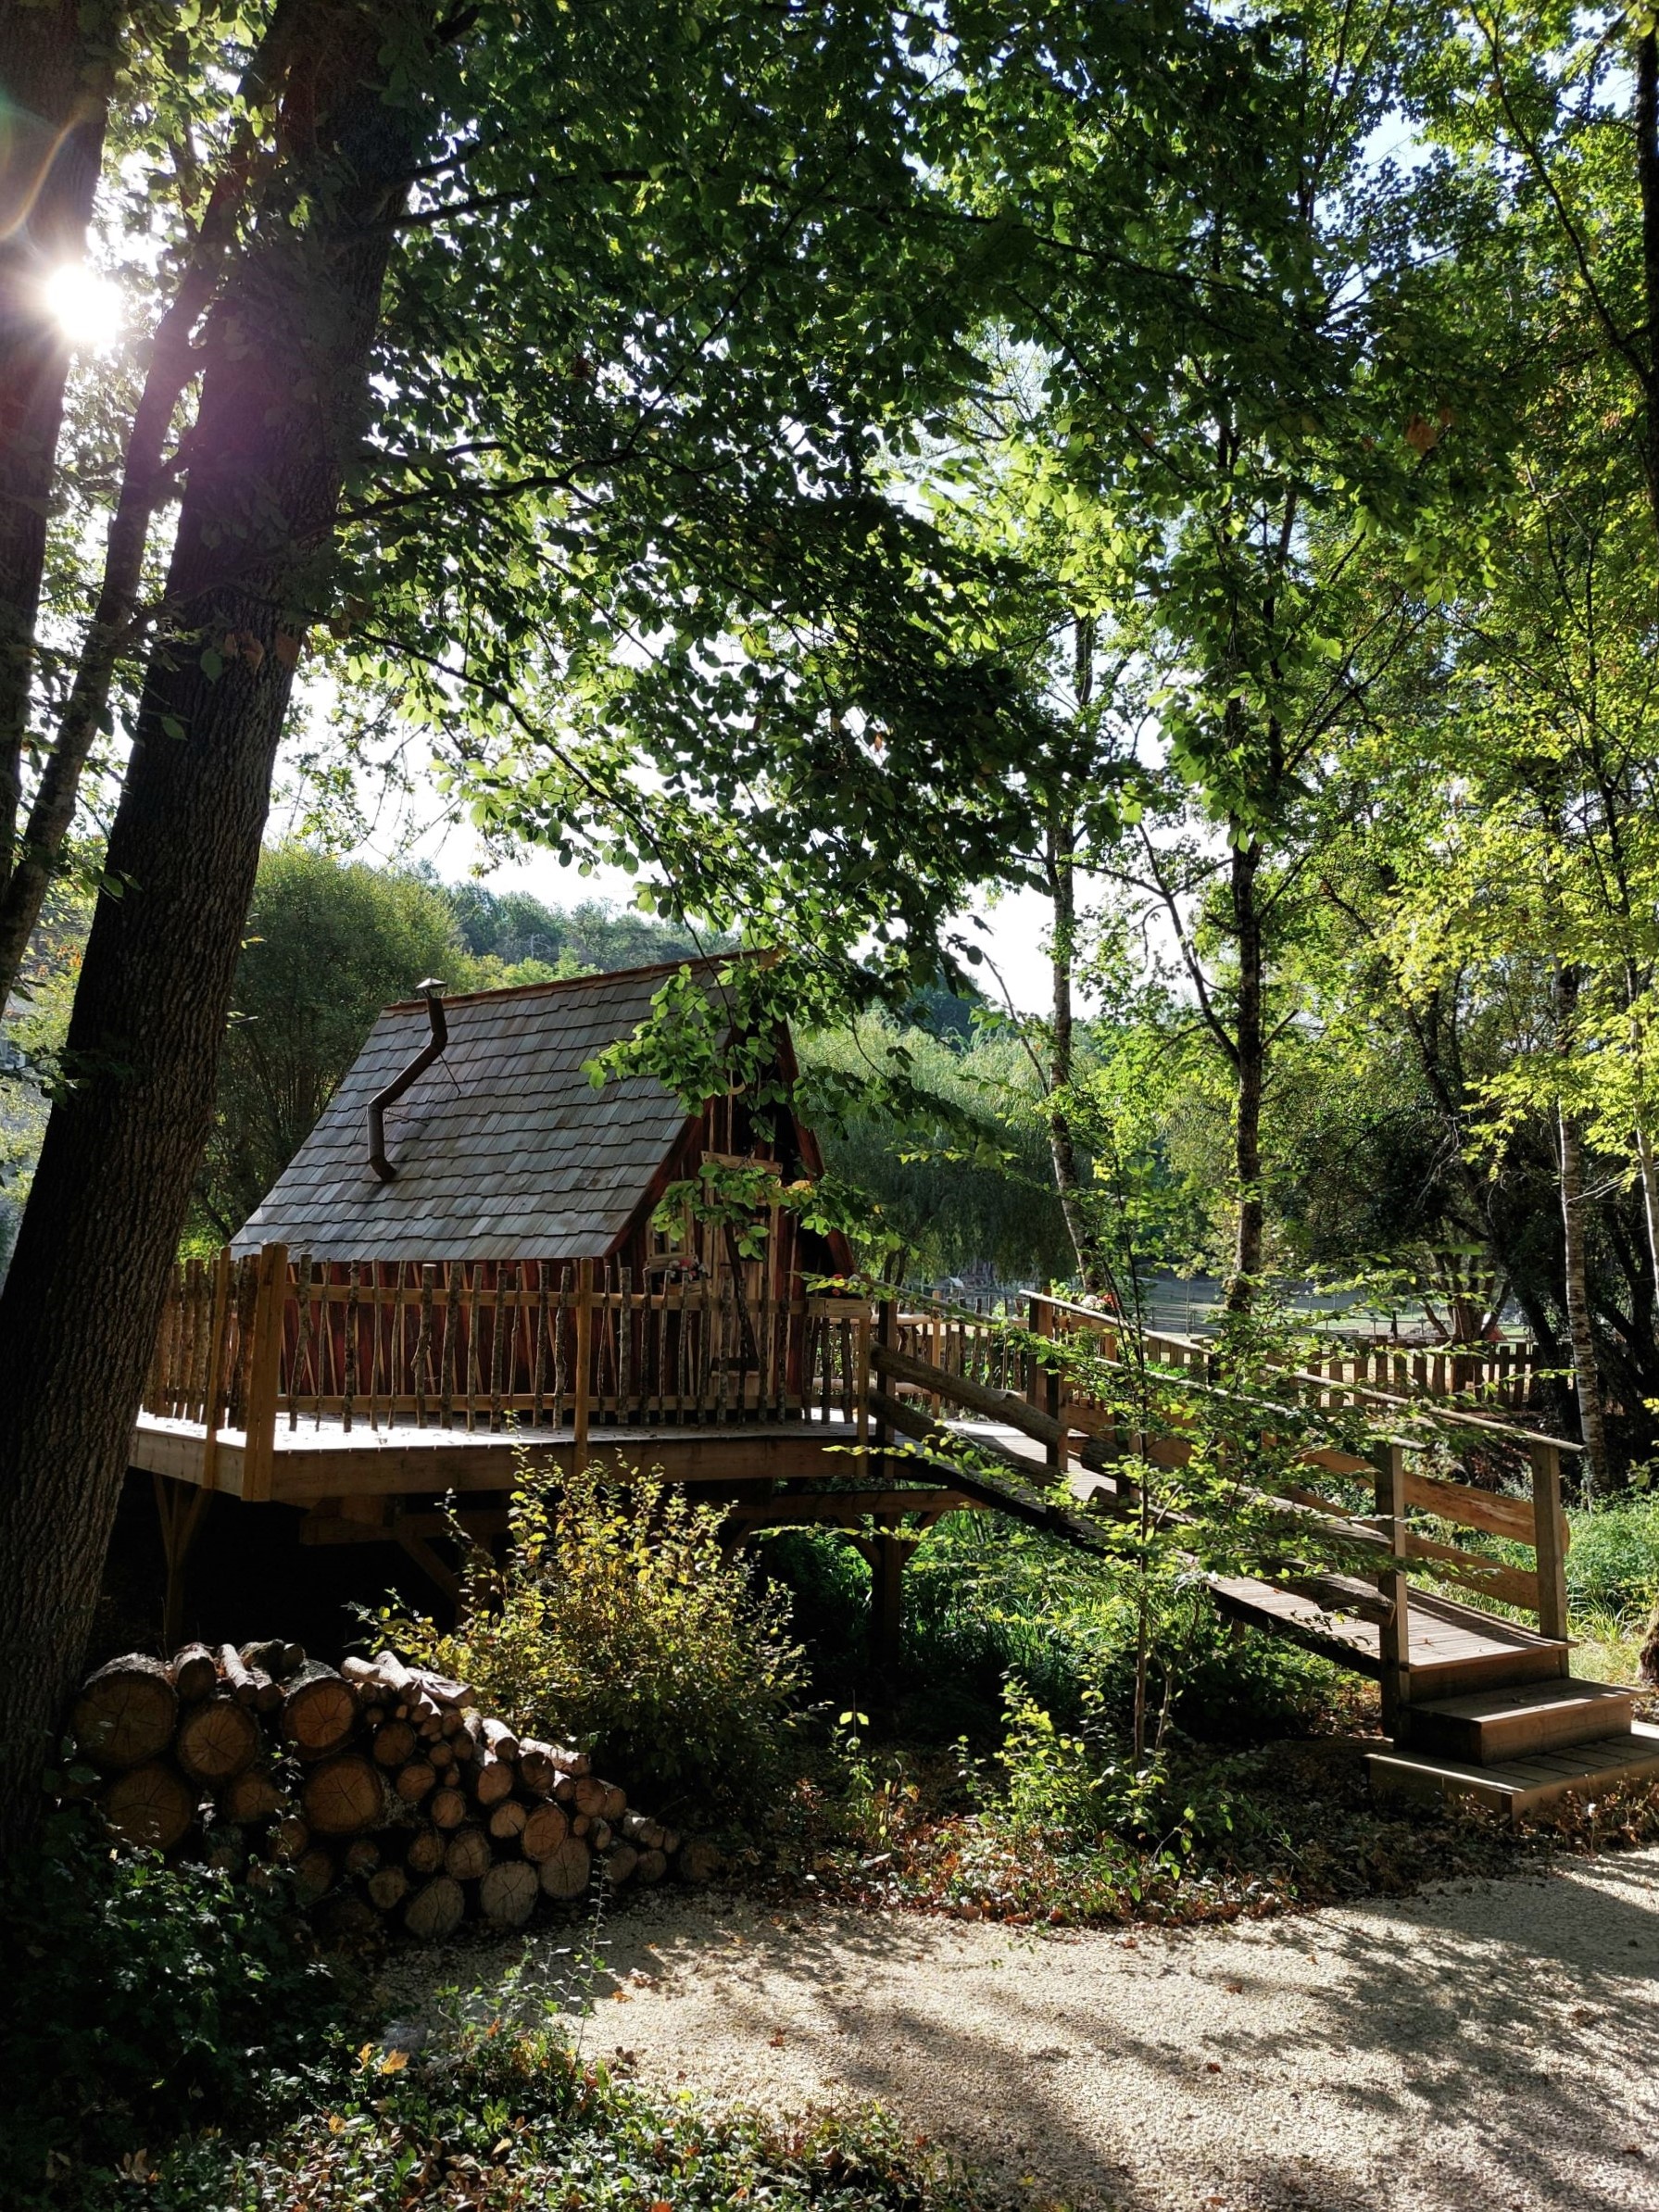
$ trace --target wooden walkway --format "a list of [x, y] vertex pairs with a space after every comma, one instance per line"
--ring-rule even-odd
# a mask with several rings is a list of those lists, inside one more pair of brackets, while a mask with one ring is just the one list
[[[844, 1295], [745, 1305], [728, 1283], [635, 1284], [585, 1262], [553, 1283], [534, 1263], [351, 1271], [348, 1283], [317, 1281], [270, 1246], [256, 1258], [180, 1272], [132, 1440], [132, 1464], [154, 1476], [169, 1565], [169, 1626], [176, 1628], [187, 1551], [208, 1496], [297, 1508], [304, 1543], [397, 1543], [441, 1588], [455, 1590], [440, 1501], [453, 1493], [469, 1533], [488, 1538], [503, 1528], [522, 1452], [557, 1472], [611, 1458], [698, 1488], [724, 1504], [734, 1542], [766, 1526], [838, 1526], [872, 1561], [877, 1653], [896, 1654], [905, 1564], [922, 1534], [946, 1512], [989, 1507], [1099, 1554], [1121, 1548], [1112, 1524], [1139, 1509], [1134, 1466], [1179, 1467], [1191, 1454], [1191, 1406], [1219, 1390], [1208, 1345], [1152, 1333], [1132, 1343], [1109, 1314], [1035, 1296], [1021, 1325], [931, 1305], [910, 1311]], [[1274, 1396], [1231, 1404], [1269, 1427], [1363, 1409], [1366, 1452], [1313, 1445], [1300, 1453], [1308, 1479], [1266, 1501], [1339, 1563], [1272, 1577], [1212, 1576], [1214, 1602], [1234, 1622], [1294, 1641], [1379, 1682], [1389, 1748], [1372, 1761], [1379, 1791], [1447, 1790], [1516, 1812], [1630, 1772], [1659, 1772], [1659, 1738], [1635, 1725], [1631, 1692], [1571, 1681], [1560, 1443], [1474, 1409], [1410, 1394], [1411, 1378], [1361, 1356], [1276, 1376]], [[1509, 1454], [1520, 1479], [1501, 1491], [1415, 1465], [1424, 1421]], [[1510, 1360], [1481, 1404], [1516, 1388]], [[1120, 1387], [1132, 1367], [1143, 1381], [1138, 1398]], [[1509, 1558], [1482, 1547], [1506, 1538]]]

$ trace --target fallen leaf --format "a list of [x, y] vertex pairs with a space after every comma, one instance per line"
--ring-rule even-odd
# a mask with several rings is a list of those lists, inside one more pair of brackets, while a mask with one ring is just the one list
[[786, 2044], [786, 2036], [784, 2031], [778, 2030], [770, 2039], [770, 2047], [776, 2049], [783, 2049]]
[[1206, 2062], [1205, 2070], [1210, 2073], [1218, 2074], [1223, 2070], [1219, 2062], [1213, 2060]]
[[1243, 1983], [1237, 1981], [1229, 1981], [1224, 1985], [1227, 1993], [1236, 1994], [1243, 1994]]
[[383, 2074], [391, 2074], [406, 2068], [409, 2060], [409, 2054], [405, 2050], [392, 2049], [384, 2054], [379, 2063], [378, 2071]]

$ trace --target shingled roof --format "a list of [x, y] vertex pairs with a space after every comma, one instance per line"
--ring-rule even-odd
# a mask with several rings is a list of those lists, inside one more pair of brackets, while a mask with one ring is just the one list
[[[620, 1243], [688, 1122], [682, 1103], [654, 1077], [631, 1077], [596, 1090], [584, 1068], [605, 1047], [630, 1035], [649, 1013], [652, 996], [683, 963], [445, 999], [448, 1048], [386, 1114], [386, 1144], [396, 1179], [383, 1184], [369, 1164], [365, 1130], [368, 1101], [410, 1062], [429, 1037], [424, 999], [387, 1007], [305, 1144], [233, 1241], [239, 1254], [275, 1241], [320, 1260], [574, 1259], [604, 1256]], [[721, 961], [687, 963], [712, 981]]]

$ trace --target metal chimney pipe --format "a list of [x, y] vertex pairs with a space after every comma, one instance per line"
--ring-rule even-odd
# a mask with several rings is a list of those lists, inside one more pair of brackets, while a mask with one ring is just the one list
[[410, 1062], [370, 1101], [367, 1111], [369, 1163], [382, 1182], [396, 1180], [396, 1171], [386, 1156], [384, 1139], [384, 1115], [386, 1109], [401, 1098], [423, 1072], [444, 1052], [447, 1042], [447, 1027], [442, 995], [445, 986], [440, 979], [427, 978], [417, 986], [417, 991], [426, 999], [430, 1028], [429, 1040]]

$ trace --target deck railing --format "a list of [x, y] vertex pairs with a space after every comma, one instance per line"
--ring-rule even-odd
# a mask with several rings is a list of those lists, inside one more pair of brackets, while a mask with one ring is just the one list
[[571, 1429], [581, 1442], [594, 1426], [693, 1426], [856, 1417], [867, 1381], [872, 1307], [860, 1299], [774, 1296], [765, 1274], [748, 1294], [734, 1278], [635, 1281], [628, 1268], [599, 1263], [354, 1263], [329, 1268], [272, 1244], [253, 1257], [187, 1263], [173, 1273], [143, 1401], [146, 1412], [268, 1443], [275, 1426], [352, 1428]]
[[[916, 1373], [891, 1387], [956, 1415], [977, 1396], [977, 1418], [1011, 1400], [1030, 1406], [1051, 1466], [1063, 1473], [1078, 1439], [1161, 1457], [1190, 1449], [1175, 1430], [1156, 1438], [1128, 1437], [1121, 1410], [1090, 1396], [1076, 1372], [1040, 1355], [1040, 1339], [1070, 1337], [1108, 1361], [1120, 1359], [1124, 1330], [1113, 1315], [1035, 1295], [1018, 1324], [937, 1304], [886, 1311], [861, 1298], [773, 1296], [764, 1279], [747, 1296], [735, 1279], [635, 1281], [626, 1268], [597, 1263], [365, 1263], [326, 1268], [272, 1244], [252, 1257], [189, 1263], [174, 1271], [142, 1401], [147, 1413], [205, 1428], [204, 1486], [210, 1488], [220, 1436], [241, 1435], [244, 1498], [267, 1497], [277, 1427], [559, 1431], [572, 1436], [580, 1460], [594, 1431], [623, 1426], [696, 1426], [834, 1419], [865, 1427], [874, 1336], [939, 1381], [931, 1392]], [[1327, 1449], [1309, 1451], [1307, 1464], [1375, 1489], [1364, 1505], [1345, 1504], [1306, 1489], [1289, 1498], [1389, 1540], [1389, 1566], [1377, 1578], [1390, 1602], [1411, 1569], [1534, 1613], [1545, 1636], [1565, 1637], [1565, 1527], [1558, 1442], [1463, 1411], [1412, 1399], [1408, 1409], [1500, 1438], [1531, 1477], [1524, 1498], [1414, 1470], [1398, 1442], [1370, 1446], [1368, 1458]], [[1359, 1401], [1383, 1411], [1408, 1401], [1354, 1375], [1283, 1369], [1284, 1397], [1326, 1409]], [[1148, 1332], [1152, 1362], [1212, 1389], [1213, 1349], [1194, 1339]], [[1530, 1547], [1534, 1569], [1491, 1560], [1424, 1531], [1426, 1516]], [[1404, 1678], [1410, 1654], [1384, 1630], [1384, 1661]]]
[[[1376, 1574], [1384, 1614], [1380, 1638], [1385, 1695], [1389, 1703], [1409, 1701], [1409, 1622], [1403, 1596], [1408, 1571], [1452, 1586], [1473, 1602], [1494, 1600], [1534, 1615], [1540, 1635], [1563, 1641], [1568, 1634], [1565, 1565], [1568, 1537], [1562, 1503], [1561, 1456], [1577, 1448], [1395, 1385], [1398, 1368], [1381, 1368], [1351, 1351], [1309, 1367], [1281, 1369], [1284, 1399], [1326, 1412], [1351, 1405], [1428, 1419], [1451, 1440], [1472, 1436], [1502, 1449], [1527, 1478], [1526, 1496], [1418, 1471], [1406, 1446], [1395, 1439], [1367, 1442], [1365, 1456], [1322, 1446], [1303, 1454], [1313, 1480], [1324, 1470], [1372, 1492], [1359, 1506], [1300, 1486], [1287, 1489], [1287, 1499], [1388, 1546], [1389, 1561]], [[1120, 1411], [1090, 1396], [1075, 1370], [1041, 1359], [1037, 1341], [1068, 1338], [1100, 1359], [1120, 1361], [1125, 1332], [1114, 1315], [1035, 1294], [1021, 1315], [995, 1318], [940, 1304], [903, 1312], [896, 1320], [895, 1345], [949, 1378], [1025, 1401], [1060, 1433], [1047, 1452], [1051, 1464], [1063, 1471], [1073, 1436], [1174, 1461], [1189, 1449], [1175, 1425], [1161, 1436], [1129, 1436]], [[1143, 1340], [1150, 1362], [1213, 1389], [1214, 1348], [1193, 1338], [1147, 1331]], [[1533, 1567], [1518, 1566], [1425, 1532], [1425, 1519], [1509, 1540], [1533, 1552]], [[946, 1410], [951, 1396], [948, 1387], [932, 1397], [935, 1413]]]

